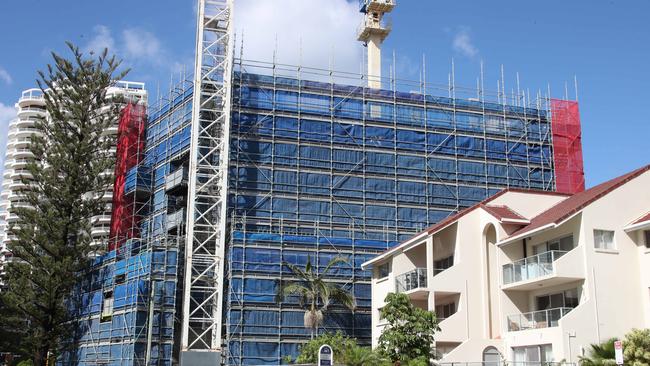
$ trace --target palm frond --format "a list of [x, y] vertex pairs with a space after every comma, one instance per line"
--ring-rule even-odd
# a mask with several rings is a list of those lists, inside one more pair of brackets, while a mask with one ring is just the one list
[[298, 265], [284, 261], [283, 264], [284, 266], [288, 267], [291, 272], [297, 277], [304, 281], [309, 281], [310, 277], [307, 272], [302, 270]]
[[304, 303], [310, 301], [314, 297], [313, 293], [309, 287], [302, 283], [298, 282], [292, 282], [290, 283], [282, 283], [278, 288], [275, 299], [277, 304], [284, 301], [287, 296], [298, 296], [302, 307]]
[[356, 299], [352, 293], [340, 287], [330, 283], [330, 288], [329, 292], [330, 298], [339, 302], [350, 310], [354, 310], [356, 307]]
[[338, 264], [347, 264], [349, 265], [348, 259], [346, 257], [342, 256], [336, 256], [329, 261], [326, 267], [322, 273], [323, 276], [328, 274], [332, 267]]

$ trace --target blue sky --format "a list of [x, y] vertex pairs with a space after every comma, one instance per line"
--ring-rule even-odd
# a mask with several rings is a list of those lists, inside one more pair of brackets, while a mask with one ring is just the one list
[[[650, 0], [617, 1], [551, 0], [543, 2], [511, 1], [487, 2], [483, 0], [450, 1], [400, 0], [392, 16], [393, 31], [384, 44], [386, 66], [395, 50], [397, 77], [418, 80], [422, 55], [426, 55], [427, 80], [446, 84], [452, 57], [455, 62], [457, 84], [475, 86], [481, 59], [485, 64], [485, 88], [496, 92], [500, 66], [504, 65], [507, 91], [515, 86], [515, 74], [519, 73], [522, 87], [535, 91], [550, 86], [553, 96], [564, 97], [565, 82], [570, 85], [569, 96], [574, 97], [573, 78], [578, 78], [587, 185], [590, 186], [650, 162], [650, 150], [647, 144], [650, 133], [650, 114], [646, 112], [650, 97], [650, 26], [646, 20], [650, 10]], [[128, 80], [145, 81], [152, 95], [166, 87], [193, 63], [195, 27], [195, 0], [110, 1], [64, 0], [2, 1], [0, 13], [0, 143], [3, 147], [7, 124], [20, 91], [33, 86], [37, 71], [50, 62], [50, 50], [64, 51], [64, 41], [70, 40], [87, 50], [110, 46], [131, 70]], [[355, 39], [356, 26], [362, 19], [354, 4], [341, 0], [235, 0], [238, 37], [243, 33], [245, 58], [270, 60], [276, 46], [279, 60], [286, 63], [325, 66], [333, 59], [335, 69], [358, 72], [363, 48]]]

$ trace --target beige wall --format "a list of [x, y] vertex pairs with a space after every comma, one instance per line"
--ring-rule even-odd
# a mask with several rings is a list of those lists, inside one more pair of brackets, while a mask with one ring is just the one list
[[[496, 218], [479, 208], [461, 217], [456, 223], [433, 235], [419, 237], [406, 251], [396, 250], [385, 259], [392, 264], [391, 275], [385, 279], [372, 278], [373, 306], [373, 346], [377, 341], [383, 325], [379, 322], [378, 311], [388, 293], [395, 290], [394, 277], [417, 267], [426, 267], [428, 272], [426, 300], [413, 300], [418, 306], [434, 310], [436, 303], [448, 303], [450, 298], [456, 299], [457, 312], [440, 323], [441, 330], [435, 338], [444, 357], [440, 362], [477, 362], [482, 360], [482, 352], [488, 346], [497, 347], [506, 359], [512, 360], [512, 347], [552, 344], [555, 361], [574, 361], [588, 345], [616, 336], [621, 337], [632, 328], [650, 327], [650, 250], [646, 248], [642, 231], [625, 232], [623, 228], [650, 210], [650, 172], [647, 172], [598, 200], [558, 226], [520, 240], [498, 246], [486, 242], [487, 227], [494, 225], [496, 242], [502, 241], [519, 226], [501, 224]], [[533, 245], [573, 234], [575, 248], [552, 263], [552, 274], [503, 286], [503, 265], [533, 254]], [[559, 320], [558, 326], [509, 332], [507, 316], [536, 310], [536, 296], [564, 291], [573, 288], [578, 288], [580, 304]], [[493, 200], [489, 205], [505, 205], [529, 219], [567, 198], [563, 196], [530, 193], [509, 192]], [[615, 231], [616, 251], [595, 250], [592, 233], [595, 228]], [[453, 254], [454, 266], [434, 276], [433, 261]]]

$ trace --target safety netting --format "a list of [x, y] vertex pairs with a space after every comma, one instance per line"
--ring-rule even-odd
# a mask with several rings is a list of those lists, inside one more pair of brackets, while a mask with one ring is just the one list
[[137, 198], [133, 195], [127, 195], [139, 185], [146, 189], [150, 180], [145, 174], [138, 183], [139, 176], [136, 167], [144, 154], [146, 111], [145, 105], [129, 103], [123, 109], [119, 120], [116, 153], [116, 160], [114, 174], [115, 178], [113, 191], [111, 220], [109, 249], [111, 250], [123, 244], [127, 239], [139, 236], [139, 222], [142, 218], [136, 213], [139, 209]]
[[552, 124], [554, 157], [556, 181], [556, 188], [557, 192], [572, 194], [584, 191], [585, 187], [584, 169], [581, 139], [581, 125], [578, 102], [574, 101], [553, 99], [551, 101], [551, 116]]

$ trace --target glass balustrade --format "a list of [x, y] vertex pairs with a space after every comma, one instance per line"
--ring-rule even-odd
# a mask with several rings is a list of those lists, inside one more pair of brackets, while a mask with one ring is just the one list
[[397, 292], [406, 292], [418, 288], [427, 288], [427, 277], [426, 268], [417, 268], [411, 271], [397, 276], [396, 279], [396, 286]]
[[503, 266], [503, 284], [505, 285], [517, 282], [529, 280], [548, 275], [553, 273], [554, 261], [568, 252], [566, 251], [555, 250], [545, 252], [510, 263]]
[[574, 308], [568, 307], [558, 307], [549, 309], [529, 312], [521, 314], [516, 314], [508, 316], [508, 331], [515, 331], [553, 327], [558, 326], [558, 321]]

